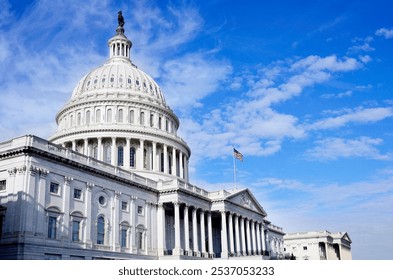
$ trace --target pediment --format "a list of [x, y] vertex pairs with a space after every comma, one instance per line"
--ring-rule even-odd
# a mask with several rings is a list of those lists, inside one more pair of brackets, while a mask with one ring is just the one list
[[263, 208], [258, 202], [253, 195], [248, 189], [244, 189], [229, 195], [226, 199], [226, 200], [245, 208], [259, 213], [265, 216], [267, 215]]

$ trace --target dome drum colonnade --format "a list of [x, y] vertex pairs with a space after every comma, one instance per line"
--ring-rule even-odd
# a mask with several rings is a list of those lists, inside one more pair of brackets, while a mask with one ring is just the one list
[[179, 126], [179, 120], [166, 103], [160, 88], [153, 79], [134, 65], [130, 59], [131, 41], [125, 36], [123, 27], [119, 26], [116, 30], [117, 34], [108, 41], [110, 58], [104, 65], [93, 70], [80, 81], [74, 90], [70, 101], [61, 109], [56, 118], [59, 131], [48, 140], [65, 147], [110, 164], [133, 170], [147, 176], [153, 173], [163, 179], [173, 176], [189, 181], [188, 164], [191, 151], [185, 142], [177, 136], [177, 130]]

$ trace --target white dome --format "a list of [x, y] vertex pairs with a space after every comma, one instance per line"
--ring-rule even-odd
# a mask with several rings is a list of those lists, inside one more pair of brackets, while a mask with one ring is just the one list
[[152, 78], [144, 72], [139, 69], [127, 59], [112, 57], [103, 65], [93, 70], [79, 81], [72, 94], [71, 100], [74, 100], [101, 93], [117, 91], [120, 94], [131, 94], [143, 98], [153, 99], [157, 103], [166, 107], [166, 103], [164, 97], [160, 88]]

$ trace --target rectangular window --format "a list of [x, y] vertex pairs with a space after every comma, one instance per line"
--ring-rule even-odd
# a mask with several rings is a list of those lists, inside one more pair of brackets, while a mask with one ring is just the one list
[[125, 211], [127, 210], [128, 204], [127, 202], [123, 201], [122, 202], [122, 210]]
[[0, 191], [4, 191], [6, 188], [6, 180], [1, 180], [0, 183]]
[[79, 236], [80, 230], [80, 221], [73, 221], [72, 224], [72, 241], [80, 241], [80, 234]]
[[74, 199], [76, 199], [80, 200], [82, 196], [82, 191], [79, 189], [74, 189], [74, 196], [73, 194]]
[[59, 184], [57, 183], [51, 182], [50, 185], [50, 193], [57, 194], [58, 194], [59, 188]]
[[143, 212], [143, 207], [142, 206], [138, 206], [137, 210], [138, 214], [141, 214], [142, 216]]
[[307, 250], [307, 246], [303, 246], [303, 250], [306, 251]]
[[127, 229], [121, 229], [121, 247], [123, 248], [127, 247]]
[[57, 220], [57, 218], [52, 216], [49, 216], [48, 223], [48, 238], [55, 239], [56, 239]]

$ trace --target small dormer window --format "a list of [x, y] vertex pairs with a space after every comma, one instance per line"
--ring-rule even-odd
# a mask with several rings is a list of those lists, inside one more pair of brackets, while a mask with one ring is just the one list
[[111, 83], [114, 83], [114, 77], [111, 77], [110, 80]]
[[146, 82], [143, 82], [143, 87], [146, 88]]
[[138, 78], [136, 81], [136, 85], [139, 86], [140, 84]]

